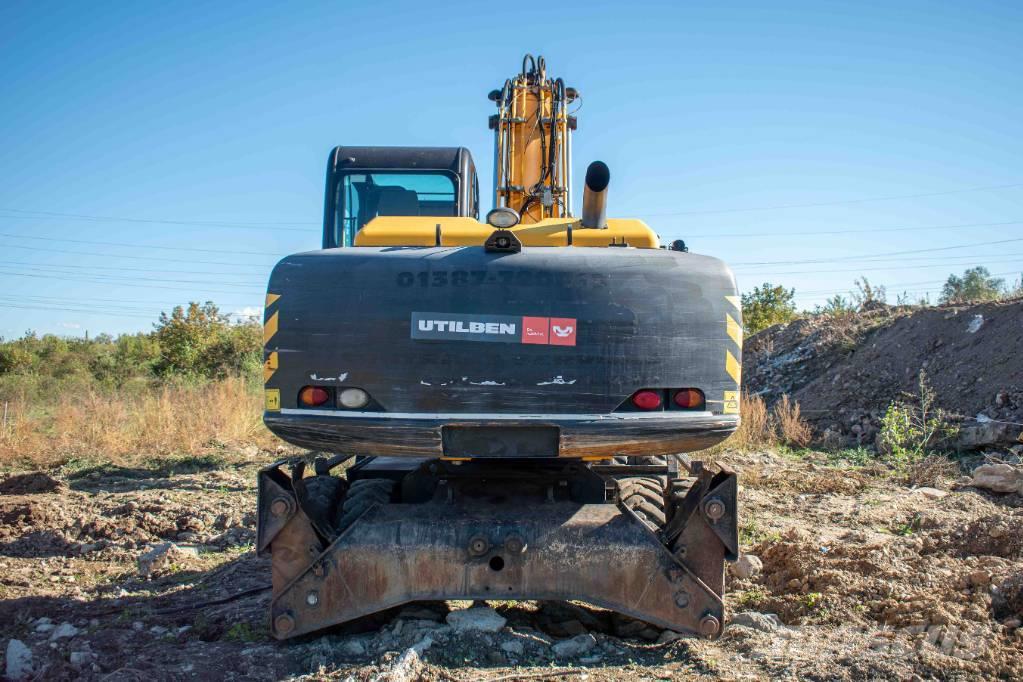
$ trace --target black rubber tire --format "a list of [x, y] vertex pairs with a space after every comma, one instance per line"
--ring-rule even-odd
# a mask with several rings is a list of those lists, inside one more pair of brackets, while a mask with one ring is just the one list
[[352, 483], [343, 502], [337, 510], [335, 525], [336, 532], [340, 534], [353, 524], [367, 509], [376, 504], [385, 504], [390, 501], [395, 484], [391, 479], [360, 479]]
[[617, 480], [619, 502], [631, 509], [653, 530], [657, 530], [663, 527], [666, 521], [664, 495], [665, 477], [628, 477]]
[[621, 465], [666, 465], [667, 461], [666, 456], [614, 456], [614, 464]]
[[304, 509], [307, 515], [318, 521], [327, 523], [335, 517], [335, 513], [345, 494], [346, 488], [346, 480], [333, 476], [318, 476], [302, 479], [306, 493], [306, 498]]

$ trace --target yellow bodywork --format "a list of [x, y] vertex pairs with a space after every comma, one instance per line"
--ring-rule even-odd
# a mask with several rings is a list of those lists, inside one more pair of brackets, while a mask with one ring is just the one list
[[[441, 246], [482, 246], [496, 228], [469, 217], [378, 216], [368, 223], [356, 234], [354, 246], [436, 246], [439, 228]], [[638, 248], [659, 248], [659, 239], [649, 226], [637, 219], [607, 219], [607, 229], [582, 228], [578, 218], [549, 218], [535, 223], [517, 225], [511, 229], [524, 246], [548, 246], [609, 247], [612, 242]], [[571, 227], [571, 244], [569, 244], [569, 227]]]

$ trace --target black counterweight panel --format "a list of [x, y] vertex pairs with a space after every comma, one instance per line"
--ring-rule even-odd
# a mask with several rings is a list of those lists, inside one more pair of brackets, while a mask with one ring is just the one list
[[709, 412], [722, 413], [725, 392], [737, 391], [737, 380], [726, 367], [726, 351], [741, 364], [740, 346], [729, 333], [726, 315], [741, 325], [733, 276], [720, 260], [688, 253], [626, 248], [528, 247], [515, 254], [487, 254], [482, 247], [360, 247], [310, 252], [286, 257], [274, 269], [267, 292], [280, 297], [267, 312], [267, 320], [277, 313], [276, 329], [266, 342], [267, 355], [277, 352], [276, 365], [266, 387], [279, 390], [283, 410], [296, 409], [298, 392], [305, 385], [364, 388], [384, 411], [392, 413], [525, 414], [608, 414], [639, 388], [695, 387], [705, 391]]

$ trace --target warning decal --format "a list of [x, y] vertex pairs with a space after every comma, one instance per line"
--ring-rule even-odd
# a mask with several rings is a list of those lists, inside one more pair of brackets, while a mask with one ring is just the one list
[[575, 318], [556, 318], [525, 316], [453, 314], [445, 313], [412, 312], [411, 317], [411, 338], [419, 340], [447, 340], [576, 346], [577, 322]]

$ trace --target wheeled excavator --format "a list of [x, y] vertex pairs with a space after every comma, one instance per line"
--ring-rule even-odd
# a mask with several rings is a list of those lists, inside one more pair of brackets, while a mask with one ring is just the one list
[[736, 473], [689, 455], [724, 441], [738, 426], [742, 333], [739, 300], [733, 275], [719, 259], [690, 253], [680, 240], [662, 246], [654, 230], [638, 219], [607, 217], [610, 169], [598, 160], [587, 167], [580, 210], [572, 201], [572, 141], [580, 92], [549, 76], [544, 59], [526, 56], [521, 71], [488, 95], [497, 108], [488, 123], [494, 134], [494, 207], [479, 221], [479, 186], [472, 156], [467, 148], [338, 146], [328, 154], [322, 249], [286, 256], [274, 267], [267, 288], [264, 324], [265, 426], [284, 440], [324, 455], [279, 461], [259, 472], [257, 551], [272, 563], [271, 633], [286, 639], [418, 600], [579, 600], [665, 628], [715, 638], [723, 628], [724, 562], [738, 558]]

